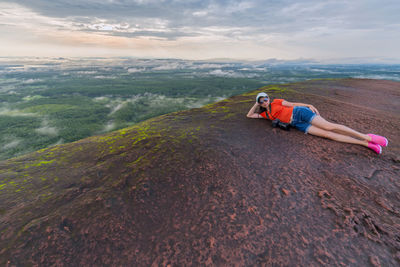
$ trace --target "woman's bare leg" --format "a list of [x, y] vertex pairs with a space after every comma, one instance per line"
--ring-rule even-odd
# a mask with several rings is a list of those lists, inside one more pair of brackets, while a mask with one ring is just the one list
[[336, 131], [340, 132], [339, 135], [345, 135], [358, 138], [359, 139], [367, 141], [371, 141], [371, 137], [365, 134], [356, 131], [346, 126], [339, 124], [329, 122], [320, 116], [318, 115], [316, 116], [315, 116], [311, 123], [312, 125], [324, 130], [329, 131]]
[[307, 133], [313, 135], [322, 137], [326, 138], [340, 142], [362, 145], [368, 147], [368, 141], [364, 140], [360, 140], [346, 135], [344, 135], [330, 131], [311, 125], [309, 128]]

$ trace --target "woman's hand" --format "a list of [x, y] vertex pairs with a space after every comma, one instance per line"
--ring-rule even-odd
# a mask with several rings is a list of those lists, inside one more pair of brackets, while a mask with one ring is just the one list
[[259, 115], [261, 114], [255, 113], [255, 111], [258, 106], [260, 106], [260, 105], [257, 101], [249, 111], [247, 115], [248, 118], [264, 118]]
[[318, 115], [319, 115], [319, 113], [317, 109], [312, 105], [308, 105], [308, 107], [310, 110]]

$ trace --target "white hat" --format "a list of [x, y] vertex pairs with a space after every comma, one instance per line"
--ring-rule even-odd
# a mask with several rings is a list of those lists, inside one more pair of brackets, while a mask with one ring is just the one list
[[258, 94], [256, 98], [256, 102], [259, 103], [259, 98], [263, 97], [266, 98], [264, 97], [268, 98], [268, 95], [266, 93], [262, 92]]

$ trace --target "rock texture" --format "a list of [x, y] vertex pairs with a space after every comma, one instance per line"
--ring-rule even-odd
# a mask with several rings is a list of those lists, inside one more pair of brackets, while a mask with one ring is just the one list
[[[124, 130], [42, 150], [25, 156], [0, 162], [0, 266], [103, 266], [180, 266], [203, 265], [228, 266], [399, 266], [400, 259], [400, 83], [386, 81], [346, 79], [342, 80], [321, 80], [267, 87], [201, 108], [161, 116]], [[271, 128], [270, 121], [247, 119], [245, 115], [254, 102], [255, 96], [259, 91], [268, 91], [272, 97], [313, 104], [327, 120], [347, 125], [366, 134], [370, 132], [388, 136], [389, 145], [380, 156], [365, 147], [340, 143], [304, 134], [296, 130], [286, 131]]]

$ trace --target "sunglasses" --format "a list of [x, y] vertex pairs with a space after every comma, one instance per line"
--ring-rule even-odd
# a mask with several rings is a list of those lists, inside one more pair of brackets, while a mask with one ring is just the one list
[[265, 97], [264, 100], [260, 100], [260, 104], [261, 104], [268, 101], [269, 98], [267, 97]]

